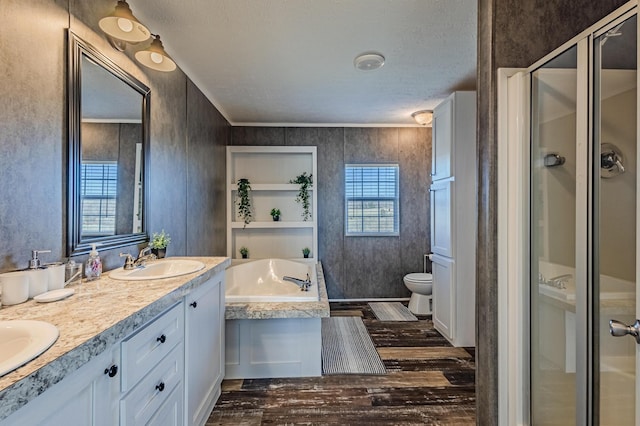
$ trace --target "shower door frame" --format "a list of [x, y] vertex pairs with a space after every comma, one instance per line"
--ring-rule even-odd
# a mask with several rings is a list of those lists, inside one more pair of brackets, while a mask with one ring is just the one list
[[[593, 210], [593, 132], [593, 50], [594, 40], [614, 25], [638, 13], [636, 1], [630, 1], [556, 49], [526, 69], [499, 69], [497, 79], [498, 195], [498, 362], [501, 367], [498, 379], [498, 409], [500, 425], [523, 425], [531, 423], [530, 388], [530, 312], [529, 308], [530, 288], [530, 161], [531, 135], [530, 130], [531, 74], [545, 63], [573, 46], [577, 46], [576, 141], [576, 282], [586, 283], [586, 290], [579, 291], [576, 284], [576, 319], [584, 319], [587, 325], [576, 330], [576, 383], [576, 423], [582, 425], [597, 424], [599, 397], [597, 384], [599, 369], [597, 350], [597, 325], [594, 318], [593, 269], [594, 222], [598, 219]], [[638, 284], [640, 248], [640, 231], [637, 238], [636, 280]], [[636, 351], [636, 385], [640, 368], [639, 347]], [[640, 409], [635, 409], [636, 424], [640, 424]], [[640, 392], [636, 392], [636, 407], [640, 407]], [[640, 292], [636, 292], [636, 306], [640, 306]], [[637, 193], [640, 192], [640, 172], [638, 182]], [[636, 132], [640, 142], [640, 125]], [[640, 197], [637, 197], [638, 209], [640, 213]], [[636, 228], [640, 230], [637, 217]], [[640, 88], [635, 96], [640, 97]], [[639, 116], [640, 105], [637, 100]]]

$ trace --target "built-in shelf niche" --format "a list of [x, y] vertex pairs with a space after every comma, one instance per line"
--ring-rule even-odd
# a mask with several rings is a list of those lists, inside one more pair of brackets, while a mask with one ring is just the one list
[[[227, 255], [237, 262], [244, 261], [238, 251], [243, 245], [249, 249], [249, 260], [272, 258], [303, 259], [302, 249], [308, 246], [311, 250], [309, 261], [317, 261], [317, 193], [316, 189], [317, 173], [316, 147], [302, 147], [243, 146], [227, 148]], [[237, 212], [237, 181], [242, 178], [248, 179], [251, 186], [251, 207], [253, 219], [247, 226]], [[304, 172], [313, 175], [314, 183], [309, 192], [311, 216], [309, 220], [303, 221], [303, 206], [295, 201], [300, 185], [288, 183]], [[270, 214], [272, 208], [278, 208], [281, 212], [280, 220], [274, 222]]]

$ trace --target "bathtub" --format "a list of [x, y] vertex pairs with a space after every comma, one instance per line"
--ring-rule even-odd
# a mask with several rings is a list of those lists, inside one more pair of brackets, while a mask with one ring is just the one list
[[[226, 269], [226, 288], [225, 295], [226, 303], [278, 302], [295, 302], [318, 301], [319, 296], [316, 269], [316, 265], [281, 259], [263, 259], [240, 264]], [[307, 291], [301, 291], [298, 285], [288, 281], [284, 281], [283, 277], [288, 276], [305, 280], [308, 275], [311, 279], [311, 285]]]
[[[235, 265], [226, 270], [225, 315], [225, 379], [283, 378], [288, 377], [316, 377], [322, 374], [321, 349], [321, 319], [330, 315], [325, 281], [321, 262], [307, 263], [278, 259], [264, 259]], [[284, 275], [305, 280], [308, 273], [312, 283], [308, 292], [302, 292], [296, 284], [282, 280]]]
[[[547, 284], [539, 283], [538, 288], [540, 294], [565, 302], [574, 303], [576, 299], [575, 276], [575, 269], [561, 265], [552, 264], [540, 261], [540, 270], [547, 279], [557, 276], [567, 274], [572, 276], [567, 281], [564, 289], [557, 288]], [[622, 301], [635, 300], [635, 283], [606, 275], [600, 275], [600, 290], [599, 297], [601, 301], [613, 301], [618, 300]]]

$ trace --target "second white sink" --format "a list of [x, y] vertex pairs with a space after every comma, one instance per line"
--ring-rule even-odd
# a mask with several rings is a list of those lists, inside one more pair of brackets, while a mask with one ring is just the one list
[[127, 280], [131, 281], [146, 280], [169, 278], [196, 272], [204, 268], [204, 263], [195, 260], [187, 259], [164, 259], [150, 262], [143, 266], [128, 270], [121, 268], [116, 269], [109, 273], [110, 278], [118, 280]]
[[0, 321], [0, 376], [5, 374], [19, 367], [37, 357], [50, 347], [57, 340], [59, 333], [58, 328], [48, 322], [29, 320], [11, 320], [7, 321]]

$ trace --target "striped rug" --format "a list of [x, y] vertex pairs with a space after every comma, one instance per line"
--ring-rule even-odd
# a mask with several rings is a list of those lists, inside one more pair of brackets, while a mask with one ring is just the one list
[[387, 374], [386, 370], [361, 318], [357, 317], [331, 317], [322, 319], [322, 375], [351, 374], [376, 375]]
[[418, 321], [418, 319], [410, 312], [408, 308], [399, 302], [370, 302], [369, 305], [377, 319], [381, 321]]

